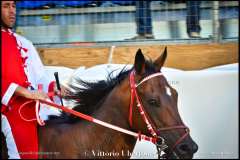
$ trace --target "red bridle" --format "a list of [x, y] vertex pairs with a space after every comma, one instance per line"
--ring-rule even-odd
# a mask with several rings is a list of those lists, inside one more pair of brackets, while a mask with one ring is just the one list
[[160, 132], [163, 131], [175, 129], [185, 129], [186, 131], [186, 133], [179, 138], [171, 148], [173, 150], [189, 133], [189, 128], [184, 125], [173, 126], [169, 127], [159, 128], [161, 129], [156, 129], [156, 128], [151, 121], [151, 120], [148, 115], [144, 109], [144, 108], [137, 93], [136, 88], [144, 82], [152, 78], [159, 76], [163, 76], [163, 74], [159, 72], [157, 73], [152, 74], [146, 77], [141, 81], [137, 84], [135, 82], [135, 70], [131, 71], [129, 81], [130, 79], [131, 94], [131, 98], [129, 110], [129, 123], [132, 128], [132, 112], [134, 101], [134, 100], [136, 97], [137, 107], [143, 120], [146, 124], [148, 130], [154, 138], [161, 138], [161, 140], [165, 140], [160, 136]]

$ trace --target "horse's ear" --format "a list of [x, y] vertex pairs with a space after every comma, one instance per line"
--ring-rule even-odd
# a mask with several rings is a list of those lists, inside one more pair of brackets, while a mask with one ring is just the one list
[[154, 62], [154, 65], [157, 71], [160, 71], [162, 67], [163, 66], [165, 61], [167, 57], [167, 48], [166, 46], [162, 54], [161, 53], [161, 57], [160, 55]]
[[138, 49], [138, 50], [135, 57], [134, 68], [137, 74], [142, 75], [145, 71], [145, 59], [143, 54], [142, 53], [141, 49]]

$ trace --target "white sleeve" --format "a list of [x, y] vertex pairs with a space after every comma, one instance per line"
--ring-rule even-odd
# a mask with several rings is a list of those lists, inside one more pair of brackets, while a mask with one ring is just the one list
[[36, 49], [31, 42], [24, 38], [21, 39], [21, 40], [23, 47], [27, 48], [28, 59], [26, 60], [27, 70], [27, 75], [28, 79], [31, 83], [32, 87], [34, 87], [36, 90], [39, 83], [43, 85], [43, 89], [46, 93], [48, 90], [48, 86], [50, 82], [54, 80], [54, 78], [53, 76], [49, 76], [46, 72], [44, 66]]
[[34, 64], [35, 62], [35, 64], [31, 66], [31, 75], [35, 76], [37, 78], [34, 78], [35, 86], [37, 87], [38, 84], [43, 84], [43, 89], [46, 93], [48, 90], [48, 86], [50, 82], [54, 80], [54, 76], [48, 75], [46, 71], [45, 70], [44, 66], [37, 51], [33, 45], [32, 46], [30, 49], [31, 59], [30, 59]]

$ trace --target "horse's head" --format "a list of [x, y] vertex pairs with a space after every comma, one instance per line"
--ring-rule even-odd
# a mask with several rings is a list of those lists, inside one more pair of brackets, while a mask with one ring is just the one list
[[[142, 133], [156, 137], [158, 137], [158, 144], [163, 143], [163, 140], [168, 147], [164, 150], [168, 158], [192, 158], [194, 153], [197, 151], [198, 147], [196, 143], [192, 139], [189, 134], [189, 130], [184, 124], [179, 114], [177, 106], [178, 94], [176, 90], [170, 86], [168, 82], [165, 78], [160, 71], [166, 59], [167, 55], [167, 50], [166, 47], [161, 56], [152, 63], [146, 61], [140, 49], [137, 51], [135, 59], [134, 67], [134, 71], [130, 74], [131, 94], [130, 112], [132, 112], [129, 118], [130, 123], [133, 129], [142, 131]], [[132, 105], [138, 103], [139, 101], [139, 105]], [[148, 127], [146, 126], [149, 121]]]

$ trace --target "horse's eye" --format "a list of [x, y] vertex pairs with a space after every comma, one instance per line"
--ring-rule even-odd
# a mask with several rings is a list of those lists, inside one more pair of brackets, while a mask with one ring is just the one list
[[155, 99], [151, 99], [149, 100], [148, 101], [149, 105], [159, 107], [159, 104], [157, 100]]

